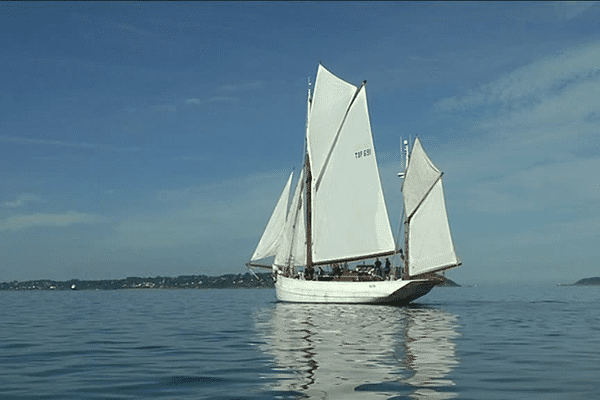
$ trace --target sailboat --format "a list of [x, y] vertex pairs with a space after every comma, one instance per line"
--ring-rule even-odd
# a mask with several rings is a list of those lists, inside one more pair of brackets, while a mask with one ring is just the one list
[[[264, 232], [247, 266], [268, 268], [272, 270], [278, 300], [285, 302], [316, 303], [359, 303], [406, 304], [426, 294], [444, 279], [437, 273], [460, 265], [454, 246], [447, 217], [442, 182], [442, 173], [427, 156], [418, 138], [414, 142], [403, 174], [402, 190], [404, 205], [404, 250], [399, 247], [393, 235], [383, 194], [372, 136], [366, 93], [366, 80], [358, 87], [336, 76], [320, 64], [312, 93], [309, 85], [308, 91], [305, 148], [302, 167], [291, 201], [289, 201], [293, 172], [288, 179]], [[384, 269], [379, 259], [400, 255], [399, 267], [386, 258]], [[260, 264], [260, 260], [270, 258], [274, 259], [271, 265]]]

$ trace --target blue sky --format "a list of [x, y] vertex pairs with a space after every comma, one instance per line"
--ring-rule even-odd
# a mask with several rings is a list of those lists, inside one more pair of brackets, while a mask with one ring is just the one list
[[568, 282], [599, 274], [600, 243], [600, 5], [593, 3], [406, 3], [219, 3], [1, 2], [0, 17], [0, 281], [35, 279], [100, 279], [139, 276], [240, 273], [253, 252], [290, 171], [301, 166], [305, 123], [307, 78], [314, 78], [319, 61], [341, 78], [357, 84], [366, 79], [371, 121], [383, 185], [392, 223], [397, 228], [401, 206], [398, 153], [400, 137], [419, 136], [426, 151], [444, 173], [446, 201], [455, 243], [464, 265], [447, 275], [461, 283], [528, 281]]

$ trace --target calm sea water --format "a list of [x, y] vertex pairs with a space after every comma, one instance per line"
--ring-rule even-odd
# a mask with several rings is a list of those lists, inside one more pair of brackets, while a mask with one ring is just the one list
[[587, 399], [600, 397], [600, 287], [512, 286], [484, 286], [457, 288], [437, 288], [412, 307], [333, 305], [295, 305], [275, 302], [273, 289], [73, 291], [69, 292], [0, 292], [0, 398], [5, 399], [283, 399], [287, 398], [346, 399]]

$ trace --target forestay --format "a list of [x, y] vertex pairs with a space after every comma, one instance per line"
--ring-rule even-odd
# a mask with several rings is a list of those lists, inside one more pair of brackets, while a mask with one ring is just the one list
[[262, 259], [268, 257], [275, 256], [280, 243], [286, 220], [289, 197], [289, 193], [293, 174], [292, 172], [280, 197], [268, 223], [262, 236], [252, 257], [251, 261]]
[[312, 176], [312, 259], [315, 264], [334, 260], [357, 259], [384, 253], [394, 253], [395, 246], [380, 181], [369, 119], [365, 85], [357, 88], [332, 75], [324, 67], [319, 66], [309, 119], [307, 138]]
[[447, 216], [442, 181], [442, 173], [432, 162], [423, 149], [418, 138], [416, 138], [409, 161], [404, 182], [402, 188], [407, 225], [406, 233], [408, 244], [408, 259], [409, 275], [413, 276], [424, 273], [445, 269], [459, 264], [454, 248]]

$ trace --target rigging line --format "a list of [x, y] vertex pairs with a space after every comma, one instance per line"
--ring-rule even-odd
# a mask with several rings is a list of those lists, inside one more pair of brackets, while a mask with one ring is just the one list
[[338, 129], [333, 142], [328, 152], [327, 156], [319, 173], [319, 175], [315, 183], [315, 192], [317, 192], [321, 182], [322, 178], [331, 158], [331, 156], [338, 142], [341, 131], [345, 124], [348, 115], [354, 104], [354, 103], [360, 92], [366, 85], [366, 79], [356, 91], [345, 113], [341, 123]]

